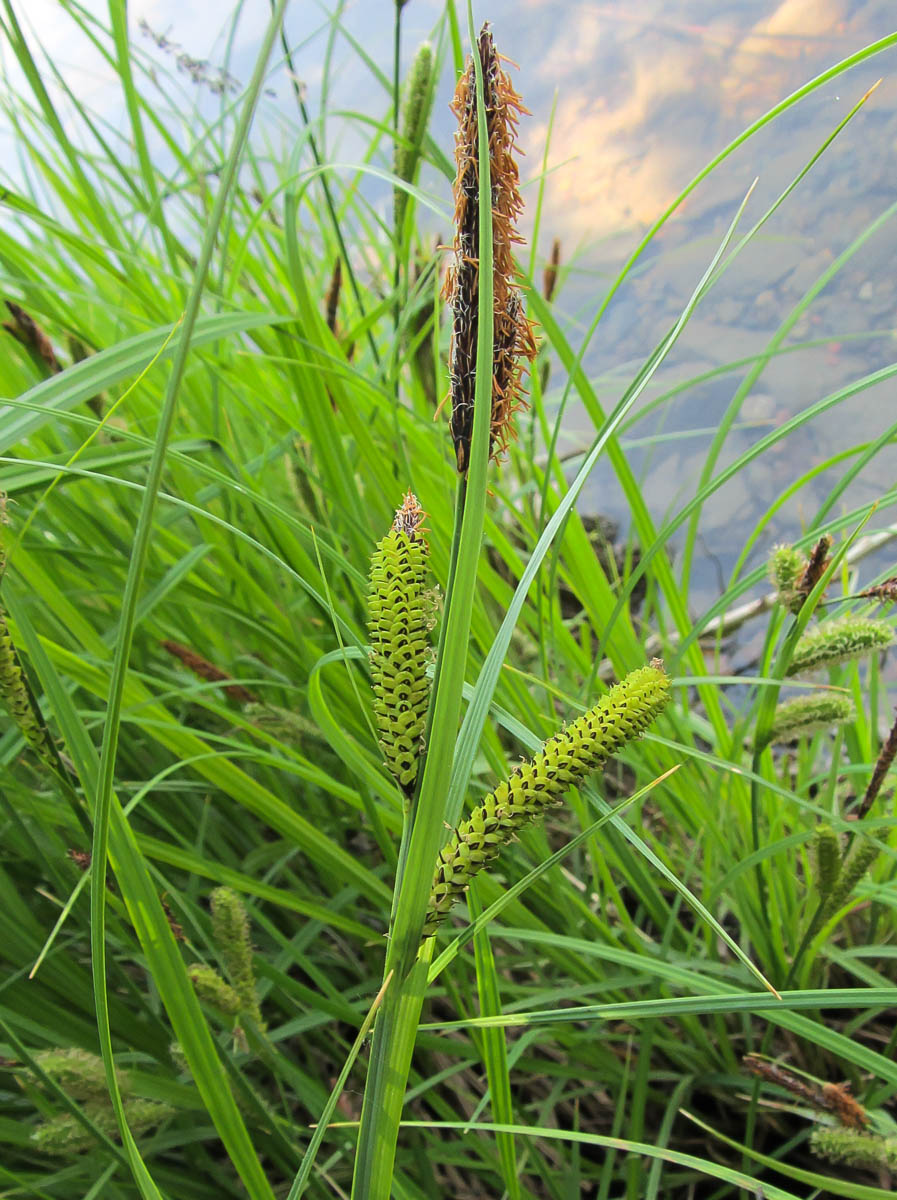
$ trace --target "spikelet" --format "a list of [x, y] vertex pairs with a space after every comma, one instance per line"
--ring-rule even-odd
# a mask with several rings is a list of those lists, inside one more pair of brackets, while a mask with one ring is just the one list
[[891, 644], [894, 636], [892, 627], [883, 621], [848, 616], [840, 619], [827, 622], [801, 635], [786, 673], [790, 677], [856, 659], [881, 650]]
[[857, 885], [865, 875], [878, 856], [879, 847], [872, 839], [859, 835], [854, 841], [846, 858], [843, 862], [839, 877], [824, 907], [822, 919], [826, 919], [849, 901]]
[[213, 683], [222, 683], [224, 692], [232, 699], [243, 704], [257, 702], [257, 697], [248, 689], [233, 680], [230, 676], [193, 649], [180, 643], [170, 640], [163, 640], [160, 644], [169, 654], [178, 659], [189, 669], [199, 677]]
[[[56, 1048], [42, 1051], [35, 1055], [35, 1060], [39, 1067], [74, 1099], [87, 1100], [106, 1098], [109, 1092], [102, 1057], [76, 1047], [61, 1049]], [[125, 1072], [115, 1071], [120, 1089], [124, 1095], [129, 1091], [131, 1085]]]
[[[32, 1140], [37, 1149], [44, 1153], [67, 1157], [90, 1149], [97, 1144], [95, 1136], [69, 1113], [64, 1113], [37, 1126], [32, 1136]], [[125, 1114], [132, 1133], [138, 1135], [156, 1126], [174, 1114], [176, 1110], [168, 1104], [140, 1098], [133, 1098], [125, 1102]], [[114, 1112], [110, 1107], [91, 1104], [85, 1106], [84, 1113], [100, 1132], [111, 1138], [118, 1138], [118, 1127]]]
[[542, 816], [548, 807], [562, 803], [569, 788], [579, 784], [628, 742], [643, 732], [662, 710], [669, 697], [670, 683], [658, 660], [631, 673], [599, 700], [593, 708], [546, 742], [538, 755], [530, 762], [522, 765], [503, 783], [462, 824], [439, 854], [423, 936], [432, 935], [479, 871], [486, 867], [523, 826]]
[[811, 1148], [821, 1157], [853, 1167], [871, 1170], [897, 1170], [897, 1137], [884, 1138], [841, 1127], [820, 1127], [813, 1128], [810, 1137]]
[[855, 707], [848, 697], [835, 693], [820, 692], [801, 696], [778, 705], [775, 711], [769, 737], [769, 742], [783, 742], [840, 724], [849, 723], [855, 719]]
[[235, 1017], [243, 1010], [243, 1003], [236, 989], [227, 984], [213, 968], [205, 964], [197, 963], [188, 967], [188, 974], [199, 999], [227, 1016]]
[[825, 900], [831, 895], [837, 883], [841, 870], [841, 843], [837, 834], [829, 825], [820, 825], [814, 832], [813, 844], [815, 853], [816, 867], [815, 884], [821, 899]]
[[877, 798], [883, 783], [897, 753], [897, 719], [895, 719], [888, 736], [880, 749], [873, 772], [863, 798], [858, 807], [855, 815], [857, 820], [862, 820], [868, 813]]
[[[519, 288], [514, 281], [513, 243], [521, 241], [515, 226], [523, 207], [518, 186], [516, 131], [519, 114], [526, 112], [498, 58], [487, 26], [482, 27], [477, 46], [483, 72], [492, 190], [494, 297], [494, 348], [490, 456], [501, 455], [513, 437], [512, 416], [524, 404], [521, 381], [524, 360], [532, 360], [537, 353], [533, 326], [525, 316]], [[450, 424], [459, 473], [468, 470], [474, 408], [478, 323], [479, 197], [478, 186], [478, 127], [475, 71], [472, 57], [460, 78], [451, 107], [459, 123], [455, 151], [457, 173], [454, 185], [455, 221], [454, 257], [446, 276], [444, 295], [453, 309], [450, 363], [452, 413]]]
[[430, 655], [429, 636], [429, 595], [425, 585], [428, 547], [422, 528], [424, 515], [414, 495], [409, 491], [397, 512], [390, 532], [378, 543], [371, 561], [369, 604], [370, 661], [375, 715], [386, 764], [407, 796], [413, 792], [422, 751], [429, 693], [426, 669]]
[[[400, 137], [396, 142], [394, 154], [394, 173], [401, 181], [414, 184], [421, 156], [422, 142], [429, 118], [433, 95], [433, 55], [431, 45], [425, 41], [419, 49], [409, 72], [400, 128]], [[408, 193], [397, 186], [394, 190], [394, 223], [397, 236], [401, 237], [408, 200]]]
[[28, 350], [33, 359], [51, 374], [59, 374], [63, 369], [49, 336], [23, 308], [14, 302], [6, 300], [6, 306], [12, 319], [10, 323], [3, 323], [3, 329]]
[[241, 1011], [250, 1015], [261, 1026], [261, 1016], [256, 992], [252, 950], [248, 918], [240, 897], [232, 888], [220, 887], [212, 891], [211, 902], [213, 937], [232, 984], [240, 1000]]
[[553, 241], [550, 256], [543, 273], [543, 298], [550, 303], [553, 299], [557, 284], [560, 263], [561, 247], [560, 239], [556, 237]]
[[805, 559], [801, 552], [791, 546], [782, 545], [774, 548], [769, 565], [769, 572], [772, 583], [776, 589], [778, 602], [792, 611], [798, 612], [804, 600], [797, 594], [797, 584], [805, 568]]
[[58, 765], [57, 754], [39, 708], [31, 692], [8, 628], [4, 614], [0, 609], [0, 695], [10, 715], [22, 734], [26, 742], [44, 764], [55, 770]]

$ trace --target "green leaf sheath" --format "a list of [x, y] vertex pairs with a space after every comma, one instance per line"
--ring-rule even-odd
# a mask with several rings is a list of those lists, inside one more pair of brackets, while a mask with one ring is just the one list
[[370, 657], [375, 716], [386, 765], [408, 796], [414, 789], [421, 757], [430, 686], [425, 670], [431, 655], [429, 632], [432, 599], [426, 585], [428, 546], [419, 527], [424, 515], [409, 492], [390, 532], [378, 543], [371, 561], [369, 608]]
[[521, 766], [486, 799], [459, 828], [440, 853], [432, 887], [424, 936], [432, 935], [467, 888], [472, 878], [496, 857], [521, 827], [542, 816], [548, 807], [562, 803], [568, 788], [579, 784], [631, 740], [644, 731], [660, 713], [670, 696], [670, 682], [658, 663], [634, 671], [602, 697], [594, 707], [548, 740], [534, 760]]
[[30, 747], [46, 765], [55, 768], [57, 761], [55, 751], [49, 734], [29, 688], [4, 616], [0, 612], [0, 693], [10, 715]]
[[855, 617], [845, 617], [818, 626], [803, 635], [798, 642], [786, 674], [792, 676], [852, 660], [885, 648], [893, 641], [894, 635], [891, 626], [885, 622]]

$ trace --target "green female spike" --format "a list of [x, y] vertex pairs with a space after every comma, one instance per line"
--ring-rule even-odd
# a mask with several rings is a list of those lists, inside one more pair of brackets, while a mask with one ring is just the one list
[[829, 729], [836, 725], [849, 723], [855, 719], [855, 707], [848, 697], [833, 693], [820, 692], [798, 697], [782, 703], [776, 707], [769, 736], [769, 742], [787, 742], [801, 736], [805, 736], [817, 731]]
[[213, 891], [211, 899], [213, 934], [214, 940], [240, 1002], [240, 1011], [249, 1014], [258, 1025], [262, 1024], [255, 983], [253, 957], [248, 918], [240, 897], [232, 888], [220, 887]]
[[774, 548], [770, 559], [769, 572], [771, 580], [776, 589], [778, 602], [792, 611], [799, 611], [804, 599], [797, 593], [797, 586], [806, 566], [806, 557], [792, 546], [782, 545]]
[[4, 614], [0, 610], [0, 695], [9, 713], [27, 743], [44, 764], [55, 770], [58, 765], [56, 751], [38, 706], [31, 692], [8, 628]]
[[371, 561], [369, 604], [370, 660], [375, 715], [386, 764], [408, 798], [413, 794], [422, 750], [430, 687], [426, 672], [430, 656], [429, 635], [431, 600], [425, 585], [428, 547], [421, 528], [424, 515], [414, 495], [408, 492], [389, 533], [378, 543]]
[[830, 897], [837, 884], [841, 872], [842, 862], [841, 842], [837, 833], [828, 825], [821, 825], [816, 830], [813, 838], [816, 862], [816, 887], [821, 899], [825, 900]]
[[547, 741], [534, 760], [521, 766], [469, 816], [439, 854], [423, 936], [432, 935], [479, 871], [493, 861], [521, 827], [541, 817], [548, 807], [561, 804], [569, 788], [582, 782], [628, 742], [642, 733], [657, 717], [670, 697], [670, 682], [658, 660], [631, 673], [599, 700], [593, 708]]
[[[398, 179], [410, 184], [414, 184], [421, 156], [422, 144], [433, 101], [433, 53], [430, 44], [426, 42], [421, 45], [413, 62], [407, 83], [400, 130], [401, 137], [396, 143], [394, 157], [394, 173]], [[394, 190], [394, 218], [397, 237], [401, 238], [408, 201], [408, 192], [397, 186]]]
[[894, 637], [893, 629], [887, 622], [856, 617], [846, 617], [824, 623], [805, 633], [799, 640], [786, 672], [790, 677], [856, 659], [881, 650], [890, 645]]
[[195, 964], [188, 968], [188, 974], [199, 999], [226, 1016], [235, 1017], [242, 1011], [244, 1006], [240, 995], [236, 989], [227, 984], [213, 968], [205, 964]]

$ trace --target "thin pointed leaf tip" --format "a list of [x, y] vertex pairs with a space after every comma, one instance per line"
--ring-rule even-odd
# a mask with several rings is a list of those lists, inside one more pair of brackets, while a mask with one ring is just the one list
[[[527, 112], [496, 52], [488, 26], [484, 25], [477, 46], [482, 66], [489, 142], [493, 232], [494, 340], [490, 455], [495, 458], [504, 452], [514, 434], [512, 415], [525, 404], [522, 375], [526, 363], [535, 358], [537, 348], [533, 326], [525, 314], [521, 291], [516, 283], [512, 246], [522, 241], [515, 227], [523, 206], [519, 191], [516, 136], [519, 114]], [[459, 473], [468, 470], [474, 406], [478, 326], [479, 200], [478, 187], [478, 115], [474, 64], [471, 57], [459, 80], [451, 108], [459, 122], [455, 150], [457, 173], [453, 190], [455, 206], [454, 256], [446, 276], [444, 295], [453, 309], [450, 360], [451, 431]]]

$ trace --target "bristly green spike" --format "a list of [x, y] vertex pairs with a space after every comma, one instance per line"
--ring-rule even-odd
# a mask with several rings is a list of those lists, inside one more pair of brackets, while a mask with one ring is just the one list
[[770, 559], [769, 570], [771, 580], [776, 589], [778, 602], [793, 611], [799, 611], [804, 599], [797, 593], [797, 585], [806, 568], [806, 556], [792, 546], [781, 545], [774, 548]]
[[188, 973], [197, 995], [201, 1000], [225, 1015], [235, 1017], [243, 1010], [244, 1006], [240, 995], [235, 988], [226, 983], [213, 968], [205, 964], [197, 963], [188, 967]]
[[[432, 99], [433, 53], [430, 44], [425, 42], [420, 47], [412, 64], [407, 82], [400, 129], [401, 140], [396, 143], [394, 157], [394, 174], [402, 181], [414, 184], [421, 155], [423, 138], [429, 118]], [[397, 237], [401, 237], [408, 200], [408, 193], [397, 186], [394, 190], [394, 220]]]
[[849, 723], [855, 719], [855, 708], [849, 697], [832, 692], [820, 692], [806, 695], [784, 702], [776, 707], [769, 736], [769, 742], [784, 742], [841, 724]]
[[786, 673], [790, 676], [801, 674], [862, 657], [880, 650], [890, 645], [894, 638], [893, 628], [886, 622], [856, 617], [846, 617], [824, 623], [805, 633], [799, 640]]
[[424, 515], [415, 497], [409, 492], [397, 513], [392, 529], [377, 545], [371, 561], [369, 604], [370, 661], [375, 715], [386, 764], [408, 797], [414, 791], [422, 750], [430, 687], [426, 671], [431, 654], [429, 635], [431, 600], [425, 583], [428, 546], [421, 527]]
[[849, 901], [857, 885], [863, 878], [878, 856], [880, 848], [875, 841], [865, 836], [857, 836], [848, 855], [844, 861], [837, 881], [824, 907], [823, 918], [827, 919], [840, 908]]
[[219, 887], [213, 891], [211, 898], [213, 937], [233, 986], [239, 997], [242, 1012], [250, 1015], [258, 1025], [262, 1024], [256, 989], [253, 962], [253, 957], [248, 918], [240, 896], [230, 887]]
[[838, 881], [842, 866], [842, 852], [839, 835], [828, 825], [820, 825], [814, 833], [814, 844], [816, 863], [816, 887], [821, 899], [825, 900], [831, 895]]
[[812, 1130], [810, 1139], [813, 1150], [822, 1157], [857, 1168], [892, 1171], [897, 1169], [897, 1137], [885, 1138], [847, 1128], [819, 1126]]
[[37, 704], [32, 695], [6, 623], [5, 615], [0, 610], [0, 695], [10, 715], [27, 743], [46, 766], [56, 769], [58, 760], [53, 744]]
[[582, 782], [628, 742], [643, 732], [660, 713], [670, 696], [670, 683], [658, 660], [631, 673], [599, 700], [593, 708], [547, 741], [534, 760], [521, 766], [472, 813], [440, 852], [433, 881], [424, 936], [432, 935], [477, 873], [494, 860], [521, 827], [542, 816], [548, 807], [562, 803], [569, 788]]

